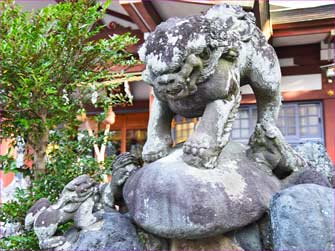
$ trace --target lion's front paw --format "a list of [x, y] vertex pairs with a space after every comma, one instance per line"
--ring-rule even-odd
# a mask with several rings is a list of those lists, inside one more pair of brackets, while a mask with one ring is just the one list
[[196, 167], [204, 168], [208, 169], [212, 169], [215, 167], [217, 158], [220, 152], [221, 148], [217, 146], [217, 144], [204, 135], [201, 137], [191, 137], [188, 141], [184, 143], [183, 150], [184, 154], [183, 155], [183, 159], [186, 163]]
[[142, 154], [143, 161], [149, 163], [159, 159], [168, 155], [169, 153], [170, 148], [168, 145], [162, 144], [158, 146], [154, 144], [153, 143], [150, 147], [146, 147], [147, 143], [144, 147]]
[[40, 240], [39, 244], [40, 248], [45, 249], [50, 249], [55, 248], [64, 244], [66, 240], [64, 236], [56, 236], [41, 240]]

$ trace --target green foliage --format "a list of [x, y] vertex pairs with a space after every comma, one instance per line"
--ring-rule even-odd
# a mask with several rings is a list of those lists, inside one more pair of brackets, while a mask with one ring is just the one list
[[[0, 221], [6, 223], [18, 223], [24, 226], [24, 218], [28, 209], [40, 198], [47, 198], [52, 202], [56, 201], [64, 186], [74, 178], [82, 174], [88, 174], [97, 180], [101, 180], [103, 173], [107, 173], [111, 162], [110, 157], [105, 160], [103, 169], [93, 156], [92, 147], [94, 142], [102, 143], [102, 136], [98, 140], [87, 135], [78, 140], [76, 114], [84, 110], [84, 104], [91, 103], [107, 112], [109, 106], [130, 101], [117, 91], [119, 84], [110, 82], [106, 86], [105, 81], [114, 80], [116, 73], [108, 72], [108, 67], [114, 65], [132, 65], [137, 61], [127, 52], [126, 48], [138, 41], [128, 34], [113, 36], [106, 40], [93, 41], [92, 37], [103, 28], [98, 24], [110, 2], [101, 7], [92, 0], [67, 1], [49, 6], [32, 13], [24, 11], [10, 0], [0, 1], [0, 104], [2, 115], [5, 119], [1, 121], [0, 139], [22, 136], [34, 154], [34, 167], [43, 166], [43, 172], [34, 172], [29, 169], [20, 170], [31, 177], [31, 186], [26, 190], [18, 189], [15, 196], [15, 201], [3, 204], [0, 210]], [[19, 235], [7, 237], [0, 240], [0, 249], [9, 250], [38, 250], [37, 239], [33, 232], [21, 229]], [[14, 159], [9, 154], [0, 157], [0, 165], [3, 170], [17, 172]], [[48, 157], [45, 165], [40, 165], [38, 156], [43, 156], [47, 151]], [[98, 117], [98, 122], [104, 119], [104, 113]], [[62, 230], [67, 230], [65, 225]]]
[[[48, 198], [52, 203], [56, 202], [65, 185], [78, 176], [84, 174], [88, 174], [96, 180], [101, 182], [104, 174], [108, 174], [110, 171], [110, 166], [114, 156], [106, 158], [103, 168], [97, 162], [92, 153], [92, 146], [94, 142], [103, 140], [100, 138], [93, 138], [85, 134], [77, 141], [78, 131], [67, 128], [51, 132], [50, 139], [50, 148], [48, 152], [48, 159], [45, 172], [38, 174], [38, 178], [31, 180], [31, 186], [27, 189], [16, 189], [15, 200], [4, 204], [0, 209], [0, 222], [9, 223], [19, 223], [24, 227], [24, 219], [28, 210], [39, 198]], [[38, 243], [36, 237], [32, 231], [25, 231], [22, 226], [20, 235], [7, 237], [0, 240], [0, 249], [11, 250], [15, 249], [34, 250], [38, 249]], [[63, 232], [68, 228], [69, 226], [63, 227]]]
[[38, 241], [36, 235], [32, 232], [34, 231], [26, 231], [19, 235], [11, 236], [1, 239], [0, 240], [0, 248], [2, 248], [5, 250], [39, 250]]
[[91, 38], [101, 30], [102, 26], [97, 25], [109, 3], [108, 0], [103, 8], [91, 0], [66, 1], [60, 4], [52, 5], [32, 13], [23, 11], [10, 0], [0, 1], [0, 80], [1, 86], [0, 105], [2, 109], [2, 114], [6, 119], [2, 121], [0, 139], [19, 135], [25, 138], [30, 146], [37, 152], [47, 144], [46, 133], [62, 123], [74, 121], [76, 112], [83, 107], [83, 103], [92, 99], [92, 93], [98, 96], [98, 100], [94, 104], [105, 108], [109, 106], [127, 101], [124, 96], [113, 93], [118, 84], [104, 85], [100, 82], [113, 79], [115, 73], [109, 72], [106, 66], [117, 65], [131, 65], [137, 61], [125, 50], [130, 45], [136, 43], [137, 39], [128, 34], [111, 36], [110, 39], [102, 39], [94, 42]]

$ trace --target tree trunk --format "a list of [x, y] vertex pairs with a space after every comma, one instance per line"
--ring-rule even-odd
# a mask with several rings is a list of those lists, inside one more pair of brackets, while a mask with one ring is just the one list
[[33, 139], [31, 141], [31, 146], [33, 151], [34, 165], [33, 163], [34, 171], [35, 178], [37, 174], [45, 172], [46, 164], [46, 151], [49, 140], [49, 130], [45, 129], [42, 133], [41, 131], [38, 135], [32, 135]]

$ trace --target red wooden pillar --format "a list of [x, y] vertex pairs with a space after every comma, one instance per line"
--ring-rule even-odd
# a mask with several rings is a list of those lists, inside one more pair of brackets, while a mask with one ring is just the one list
[[324, 122], [326, 147], [329, 155], [333, 162], [334, 164], [335, 162], [335, 99], [325, 99], [323, 104], [324, 106]]
[[152, 87], [150, 87], [149, 96], [149, 113], [150, 113], [153, 103], [154, 99]]
[[324, 129], [325, 145], [328, 153], [330, 157], [334, 164], [335, 164], [335, 98], [334, 94], [331, 94], [331, 91], [335, 91], [335, 83], [333, 78], [333, 83], [329, 83], [327, 76], [326, 78], [326, 74], [323, 70], [322, 75], [322, 88], [323, 92], [327, 94], [323, 99], [323, 107], [324, 115], [323, 113], [324, 121]]
[[127, 120], [127, 116], [124, 116], [122, 123], [121, 134], [121, 152], [123, 153], [127, 151], [126, 147], [126, 143], [127, 129], [127, 124], [126, 126]]

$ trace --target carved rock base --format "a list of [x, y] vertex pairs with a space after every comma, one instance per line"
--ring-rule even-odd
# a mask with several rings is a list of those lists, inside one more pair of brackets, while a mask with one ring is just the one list
[[258, 220], [268, 208], [269, 201], [273, 194], [280, 190], [280, 181], [270, 173], [266, 172], [266, 167], [257, 164], [246, 156], [246, 147], [241, 144], [232, 142], [227, 145], [219, 156], [217, 167], [209, 170], [199, 169], [188, 165], [182, 161], [182, 150], [178, 149], [168, 156], [152, 163], [142, 168], [129, 179], [125, 185], [123, 194], [131, 216], [140, 227], [149, 232], [165, 238], [174, 239], [192, 239], [205, 238], [238, 229]]
[[65, 235], [67, 242], [62, 246], [57, 248], [56, 251], [65, 251], [72, 250], [70, 251], [95, 250], [144, 250], [139, 240], [135, 227], [132, 223], [130, 218], [115, 211], [110, 212], [106, 212], [104, 215], [103, 220], [94, 224], [89, 227], [78, 232], [73, 229]]
[[173, 251], [191, 251], [195, 250], [200, 251], [214, 250], [219, 251], [223, 251], [232, 250], [241, 251], [245, 250], [243, 249], [236, 243], [231, 239], [227, 237], [223, 236], [216, 236], [218, 237], [213, 237], [204, 239], [194, 240], [172, 240], [170, 250]]

